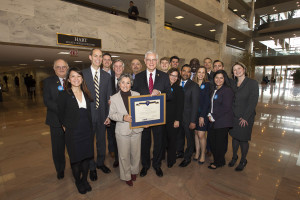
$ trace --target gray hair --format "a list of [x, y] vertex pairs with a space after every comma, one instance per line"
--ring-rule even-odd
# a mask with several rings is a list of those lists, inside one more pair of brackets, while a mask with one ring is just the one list
[[151, 51], [147, 51], [145, 54], [145, 60], [147, 58], [148, 54], [155, 54], [156, 56], [157, 61], [158, 59], [158, 54], [156, 52], [149, 50]]
[[116, 84], [120, 85], [121, 80], [124, 78], [129, 78], [131, 83], [131, 86], [133, 86], [133, 79], [131, 74], [127, 73], [123, 73], [123, 75], [122, 73], [118, 79], [118, 83]]
[[123, 69], [125, 66], [124, 62], [120, 59], [116, 59], [118, 60], [115, 60], [113, 64], [113, 69], [115, 64], [115, 63], [119, 62], [123, 63], [122, 64]]
[[53, 64], [53, 67], [55, 67], [57, 61], [61, 60], [65, 62], [66, 66], [69, 67], [69, 66], [66, 60], [59, 58], [60, 59], [56, 59]]

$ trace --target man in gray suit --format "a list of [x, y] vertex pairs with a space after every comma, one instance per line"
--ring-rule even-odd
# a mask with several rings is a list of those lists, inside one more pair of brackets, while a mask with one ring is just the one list
[[93, 127], [93, 131], [96, 135], [97, 159], [96, 164], [93, 158], [90, 163], [90, 179], [93, 181], [97, 180], [97, 176], [96, 167], [101, 170], [105, 173], [111, 173], [110, 168], [106, 167], [104, 163], [106, 151], [106, 147], [105, 126], [109, 125], [110, 121], [108, 117], [109, 107], [108, 102], [110, 98], [112, 92], [111, 81], [111, 75], [104, 71], [99, 68], [102, 62], [102, 51], [97, 48], [91, 51], [89, 58], [91, 61], [91, 67], [83, 70], [83, 74], [88, 88], [91, 94], [91, 97], [95, 100], [91, 104], [91, 110]]

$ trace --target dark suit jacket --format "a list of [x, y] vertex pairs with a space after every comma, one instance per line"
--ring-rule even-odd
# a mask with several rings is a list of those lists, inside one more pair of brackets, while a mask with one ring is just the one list
[[[79, 121], [79, 108], [78, 103], [74, 94], [71, 89], [69, 94], [67, 91], [65, 91], [59, 92], [58, 98], [57, 99], [58, 111], [58, 115], [60, 123], [67, 129], [75, 129]], [[89, 130], [92, 130], [92, 125], [91, 110], [90, 105], [91, 107], [90, 101], [86, 95], [85, 94], [86, 105], [87, 103], [88, 118], [90, 122], [90, 125], [91, 129]]]
[[56, 75], [46, 78], [43, 82], [44, 87], [43, 90], [43, 97], [45, 106], [47, 107], [46, 124], [53, 127], [61, 127], [61, 125], [58, 118], [58, 114], [57, 99], [59, 91], [58, 88], [61, 84], [59, 79]]
[[[157, 69], [156, 68], [156, 72], [155, 79], [153, 89], [159, 90], [162, 93], [166, 93], [166, 97], [168, 100], [171, 96], [171, 87], [168, 75], [165, 73]], [[132, 90], [140, 93], [140, 95], [146, 95], [150, 94], [148, 85], [147, 78], [146, 70], [139, 73], [135, 76], [134, 82]]]
[[209, 81], [213, 80], [213, 78], [214, 72], [212, 70], [210, 74], [208, 72], [207, 75]]
[[99, 101], [99, 107], [100, 108], [96, 109], [95, 100], [95, 94], [94, 77], [92, 76], [92, 72], [90, 67], [83, 70], [82, 71], [86, 83], [89, 90], [91, 94], [92, 99], [94, 100], [91, 104], [91, 111], [93, 122], [96, 122], [93, 120], [100, 120], [100, 123], [104, 122], [107, 117], [109, 112], [109, 108], [108, 101], [109, 100], [112, 93], [111, 78], [110, 74], [101, 69], [100, 71], [99, 94], [100, 94]]
[[171, 92], [172, 94], [170, 99], [166, 101], [166, 122], [168, 123], [172, 123], [175, 121], [182, 121], [182, 117], [184, 101], [184, 95], [182, 87], [181, 87], [178, 85], [173, 84], [171, 87]]
[[116, 94], [119, 90], [119, 86], [117, 86], [118, 90], [116, 90], [115, 80], [115, 76], [111, 76], [112, 92], [112, 95]]
[[197, 84], [191, 80], [189, 79], [188, 79], [184, 86], [183, 90], [184, 92], [184, 101], [183, 118], [183, 122], [187, 125], [189, 125], [192, 121], [192, 123], [196, 123], [197, 122], [198, 108], [199, 102], [199, 98], [200, 92]]
[[210, 101], [210, 84], [209, 82], [205, 82], [204, 84], [203, 82], [199, 88], [200, 92], [199, 97], [199, 116], [204, 118], [207, 117], [208, 111], [209, 113]]
[[233, 113], [232, 106], [233, 102], [234, 94], [231, 88], [226, 86], [222, 86], [216, 93], [213, 102], [213, 111], [212, 115], [215, 121], [213, 124], [214, 124], [214, 128], [223, 128], [232, 127], [233, 125]]

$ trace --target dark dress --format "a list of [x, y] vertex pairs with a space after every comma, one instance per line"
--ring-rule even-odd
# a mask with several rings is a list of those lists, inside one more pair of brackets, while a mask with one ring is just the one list
[[[210, 83], [208, 82], [203, 82], [199, 87], [200, 93], [199, 104], [198, 117], [196, 130], [201, 131], [207, 131], [208, 129], [209, 124], [208, 113], [210, 105]], [[199, 126], [199, 117], [203, 117], [205, 125], [202, 127]]]
[[[259, 89], [257, 81], [250, 79], [246, 77], [240, 86], [241, 87], [237, 87], [236, 82], [233, 89], [235, 96], [233, 104], [234, 119], [233, 120], [233, 128], [229, 131], [231, 136], [236, 139], [240, 141], [247, 141], [251, 140], [252, 127], [253, 127], [255, 115], [256, 115], [255, 109], [258, 101], [259, 93]], [[245, 119], [248, 123], [248, 126], [242, 127], [239, 124], [240, 120], [239, 119], [241, 118]]]

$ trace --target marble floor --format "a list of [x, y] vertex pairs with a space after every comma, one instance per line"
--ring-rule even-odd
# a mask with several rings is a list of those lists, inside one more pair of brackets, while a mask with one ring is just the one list
[[[243, 172], [235, 172], [233, 168], [225, 167], [213, 171], [207, 168], [211, 158], [207, 158], [206, 163], [201, 166], [194, 162], [185, 168], [177, 167], [181, 160], [177, 160], [176, 166], [169, 169], [163, 161], [162, 168], [165, 175], [161, 178], [157, 177], [153, 169], [149, 170], [148, 175], [142, 178], [138, 177], [133, 187], [129, 187], [119, 179], [119, 170], [112, 168], [113, 159], [108, 155], [106, 163], [113, 171], [109, 174], [104, 174], [98, 170], [98, 180], [91, 183], [93, 190], [85, 195], [81, 195], [76, 191], [69, 164], [67, 163], [64, 180], [57, 180], [51, 156], [51, 151], [49, 127], [44, 124], [46, 111], [40, 92], [35, 99], [28, 99], [23, 87], [19, 90], [11, 89], [3, 94], [4, 101], [0, 103], [0, 200], [33, 199], [51, 200], [56, 199], [122, 199], [126, 200], [143, 199], [176, 199], [180, 200], [185, 199], [252, 199], [260, 199], [264, 200], [275, 199], [281, 199], [285, 200], [300, 199], [300, 159], [299, 155], [300, 145], [300, 85], [294, 85], [292, 81], [288, 80], [280, 83], [260, 87], [260, 94], [255, 124], [253, 130], [253, 135], [248, 156], [248, 164]], [[227, 163], [231, 158], [231, 145], [229, 145], [226, 157]]]

